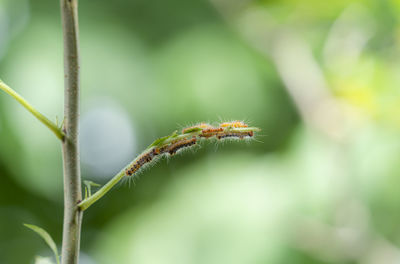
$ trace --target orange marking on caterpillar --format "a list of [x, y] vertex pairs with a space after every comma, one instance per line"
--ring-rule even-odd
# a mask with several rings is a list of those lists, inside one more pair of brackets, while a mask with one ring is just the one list
[[230, 122], [225, 122], [220, 124], [220, 127], [225, 127], [223, 128], [228, 127], [239, 128], [243, 128], [248, 127], [248, 125], [241, 121], [234, 121]]
[[208, 128], [210, 129], [205, 129], [201, 132], [203, 133], [198, 136], [202, 137], [209, 138], [214, 136], [218, 134], [218, 133], [223, 131], [223, 128]]

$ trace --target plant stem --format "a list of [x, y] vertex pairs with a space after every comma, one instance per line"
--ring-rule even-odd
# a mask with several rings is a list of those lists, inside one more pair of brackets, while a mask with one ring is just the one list
[[79, 128], [78, 124], [79, 118], [79, 57], [78, 34], [78, 14], [77, 10], [78, 0], [60, 0], [64, 43], [64, 69], [65, 79], [64, 102], [64, 113], [65, 117], [64, 130], [66, 137], [63, 144], [64, 190], [64, 213], [63, 234], [62, 251], [61, 255], [62, 259], [62, 264], [77, 264], [79, 259], [80, 237], [82, 217], [82, 211], [78, 209], [77, 205], [82, 198], [79, 153], [78, 134]]
[[0, 79], [0, 89], [7, 93], [7, 94], [11, 96], [18, 102], [26, 109], [31, 113], [41, 122], [46, 126], [61, 140], [63, 140], [65, 135], [64, 134], [56, 124], [55, 124], [42, 114], [38, 111], [30, 104], [20, 95], [10, 87], [2, 81]]
[[[126, 176], [125, 169], [140, 158], [141, 155], [151, 148], [153, 145], [152, 143], [146, 150], [140, 154], [129, 164], [124, 168], [109, 181], [101, 188], [92, 195], [86, 198], [78, 204], [79, 210], [84, 211], [101, 198], [108, 192], [121, 180]], [[196, 137], [200, 135], [202, 131], [196, 131], [194, 132], [177, 135], [172, 136], [164, 140], [159, 147], [169, 144], [174, 141], [186, 138]], [[257, 132], [262, 131], [256, 127], [244, 127], [242, 128], [227, 128], [227, 130], [234, 132]]]
[[109, 181], [101, 188], [92, 195], [85, 199], [78, 205], [81, 211], [85, 210], [98, 200], [101, 198], [114, 186], [125, 176], [125, 169], [123, 169]]

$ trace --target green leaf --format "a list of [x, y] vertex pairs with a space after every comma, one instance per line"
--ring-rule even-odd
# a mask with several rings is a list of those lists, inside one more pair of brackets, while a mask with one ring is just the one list
[[178, 135], [178, 131], [176, 130], [169, 136], [172, 138], [179, 136]]
[[48, 233], [43, 229], [35, 225], [28, 224], [24, 224], [24, 226], [32, 230], [42, 237], [45, 242], [46, 242], [53, 252], [55, 256], [57, 263], [58, 264], [59, 264], [59, 256], [57, 247], [54, 241]]
[[92, 181], [86, 180], [84, 180], [84, 183], [86, 187], [85, 190], [85, 200], [86, 198], [91, 196], [91, 189], [92, 185], [94, 187], [100, 187], [101, 185], [96, 183]]
[[176, 129], [172, 134], [167, 136], [156, 139], [148, 148], [149, 148], [162, 145], [167, 139], [176, 137], [178, 136], [178, 132]]
[[184, 134], [195, 132], [202, 131], [203, 129], [198, 127], [195, 127], [187, 129], [186, 130]]
[[163, 137], [162, 137], [155, 140], [150, 146], [151, 147], [157, 146], [161, 145], [164, 141], [171, 137], [171, 135]]
[[84, 184], [87, 186], [100, 187], [101, 185], [92, 181], [88, 180], [84, 180]]

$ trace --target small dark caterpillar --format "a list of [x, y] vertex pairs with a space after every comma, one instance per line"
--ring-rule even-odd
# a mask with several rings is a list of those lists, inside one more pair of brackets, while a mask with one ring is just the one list
[[167, 152], [171, 155], [174, 155], [178, 150], [183, 148], [192, 146], [192, 145], [196, 144], [197, 139], [194, 137], [190, 139], [185, 139], [174, 143], [167, 148], [166, 151]]
[[182, 138], [184, 139], [177, 139], [169, 143], [169, 144], [162, 147], [158, 149], [159, 153], [163, 154], [168, 153], [169, 153], [169, 149], [175, 144], [176, 144], [185, 140], [187, 140], [187, 138]]
[[196, 144], [197, 139], [194, 137], [190, 139], [184, 139], [177, 141], [165, 146], [160, 148], [156, 147], [143, 154], [137, 158], [135, 162], [125, 169], [125, 174], [129, 176], [133, 175], [141, 168], [146, 164], [151, 162], [156, 156], [168, 153], [172, 155], [176, 154], [177, 151], [183, 148], [192, 146], [192, 145]]
[[160, 150], [157, 148], [153, 148], [148, 152], [143, 154], [130, 166], [125, 170], [126, 175], [130, 176], [132, 175], [140, 169], [145, 164], [151, 161], [156, 156], [160, 154]]
[[249, 131], [247, 132], [227, 132], [219, 133], [217, 134], [217, 138], [220, 139], [232, 137], [235, 138], [244, 139], [246, 137], [253, 137], [254, 135], [253, 131]]

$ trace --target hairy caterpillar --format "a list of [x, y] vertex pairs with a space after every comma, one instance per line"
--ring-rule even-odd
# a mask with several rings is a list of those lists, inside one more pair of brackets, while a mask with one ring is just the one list
[[235, 138], [244, 139], [246, 137], [253, 137], [254, 135], [253, 131], [249, 131], [245, 132], [228, 132], [218, 133], [217, 136], [218, 139], [229, 138]]
[[158, 148], [154, 148], [149, 151], [139, 156], [125, 171], [126, 175], [131, 176], [147, 163], [151, 162], [155, 156], [159, 155], [160, 154], [160, 150]]
[[190, 139], [186, 139], [179, 141], [178, 141], [171, 145], [169, 147], [166, 151], [171, 155], [173, 155], [179, 150], [183, 148], [192, 146], [195, 144], [196, 144], [197, 139], [194, 137]]
[[214, 136], [217, 135], [218, 132], [221, 132], [225, 129], [221, 128], [210, 128], [202, 130], [202, 133], [199, 135], [200, 137], [209, 138]]
[[195, 142], [198, 140], [194, 137], [190, 139], [183, 138], [185, 139], [178, 140], [173, 143], [169, 145], [167, 145], [161, 148], [155, 147], [139, 156], [132, 164], [125, 169], [125, 171], [126, 175], [131, 176], [134, 174], [141, 168], [146, 164], [151, 162], [156, 156], [161, 155], [168, 153], [168, 154], [172, 155], [176, 154], [177, 151], [183, 148], [192, 146], [197, 143]]
[[241, 121], [234, 121], [230, 122], [224, 122], [220, 124], [220, 127], [224, 127], [223, 128], [227, 127], [240, 128], [244, 128], [248, 127], [248, 125]]
[[[188, 142], [189, 141], [185, 138], [181, 139], [172, 141], [169, 145], [166, 145], [160, 148], [159, 151], [160, 154], [167, 154], [167, 153], [171, 155], [175, 154], [179, 149], [185, 147]], [[196, 139], [195, 137], [194, 139]], [[189, 146], [191, 146], [190, 144]]]

